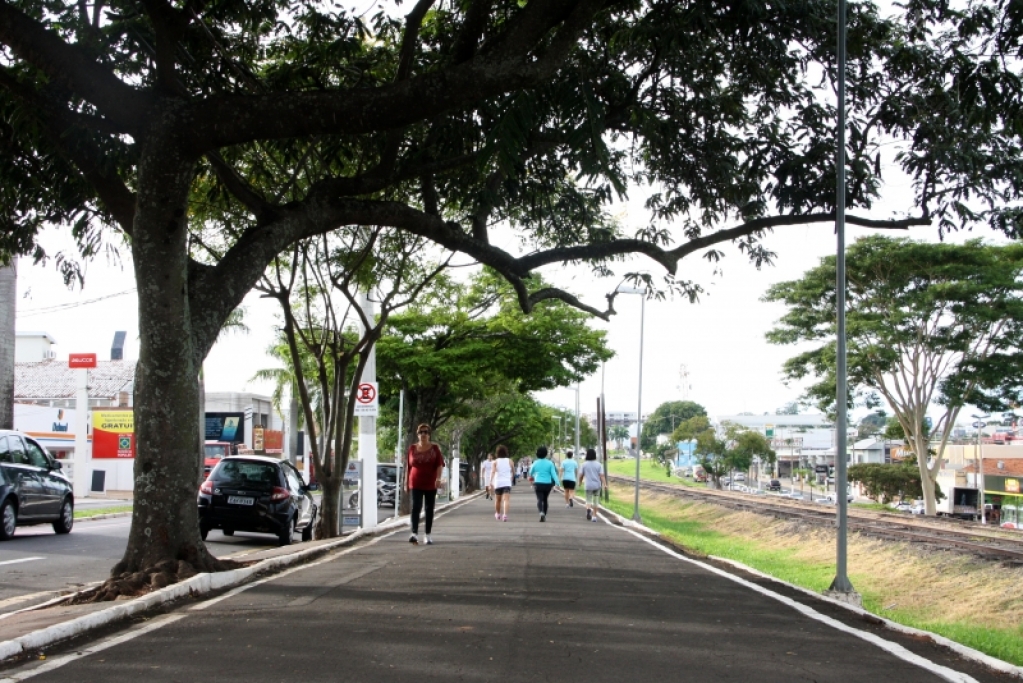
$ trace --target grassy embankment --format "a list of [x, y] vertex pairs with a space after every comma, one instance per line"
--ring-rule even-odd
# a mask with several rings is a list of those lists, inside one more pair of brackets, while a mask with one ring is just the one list
[[[1023, 568], [1011, 568], [958, 555], [929, 552], [904, 544], [865, 538], [851, 533], [848, 548], [849, 577], [868, 611], [896, 622], [938, 634], [1016, 665], [1023, 665]], [[701, 503], [684, 503], [664, 495], [642, 494], [640, 507], [644, 523], [695, 553], [732, 559], [787, 582], [818, 592], [828, 589], [834, 575], [835, 533], [829, 529], [808, 529], [786, 521]], [[632, 493], [626, 487], [612, 486], [611, 509], [625, 516], [632, 516]], [[663, 468], [656, 468], [648, 478], [666, 482]], [[625, 461], [613, 461], [612, 473], [627, 473], [617, 471]], [[634, 475], [634, 461], [627, 461]], [[641, 478], [648, 471], [641, 468]]]

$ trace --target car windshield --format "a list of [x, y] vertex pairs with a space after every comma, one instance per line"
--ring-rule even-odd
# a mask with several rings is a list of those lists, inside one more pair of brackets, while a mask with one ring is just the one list
[[396, 468], [378, 468], [378, 479], [386, 483], [396, 483]]
[[225, 450], [222, 445], [205, 445], [205, 456], [211, 458], [218, 458], [224, 456]]
[[227, 460], [219, 463], [210, 476], [214, 483], [221, 486], [235, 486], [241, 488], [270, 489], [274, 486], [280, 484], [276, 466], [271, 464], [256, 462], [236, 460]]

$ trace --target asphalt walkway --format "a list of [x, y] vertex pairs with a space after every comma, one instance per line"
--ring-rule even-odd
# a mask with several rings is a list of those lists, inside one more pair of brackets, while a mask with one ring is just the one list
[[[789, 592], [813, 611], [845, 623], [827, 623], [703, 566], [682, 560], [618, 525], [586, 522], [583, 506], [567, 509], [553, 496], [547, 523], [539, 523], [530, 489], [521, 483], [515, 490], [509, 522], [494, 521], [492, 503], [479, 497], [437, 519], [433, 546], [410, 546], [407, 531], [385, 536], [335, 556], [206, 601], [187, 604], [170, 614], [121, 632], [117, 641], [76, 644], [70, 660], [32, 677], [33, 682], [120, 683], [192, 681], [243, 682], [439, 682], [459, 681], [623, 683], [673, 681], [856, 682], [1007, 681], [928, 643], [899, 636], [830, 605]], [[0, 680], [27, 672], [0, 670]]]

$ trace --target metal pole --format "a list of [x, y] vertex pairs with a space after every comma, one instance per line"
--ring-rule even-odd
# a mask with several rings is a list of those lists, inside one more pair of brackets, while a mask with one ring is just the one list
[[582, 459], [580, 456], [580, 387], [578, 381], [575, 390], [575, 429], [574, 454], [577, 461]]
[[845, 174], [846, 114], [845, 110], [846, 88], [846, 0], [838, 0], [837, 78], [838, 82], [838, 119], [836, 165], [836, 218], [837, 252], [836, 256], [837, 370], [836, 479], [837, 527], [836, 575], [830, 587], [833, 592], [847, 594], [855, 593], [847, 574], [847, 515], [848, 511], [846, 465], [847, 435], [847, 392], [846, 303], [845, 224], [845, 195], [846, 179]]
[[399, 513], [400, 495], [402, 487], [402, 476], [403, 456], [404, 450], [403, 445], [404, 425], [403, 421], [404, 399], [404, 389], [401, 389], [399, 395], [399, 410], [395, 457], [396, 469], [395, 496], [395, 507], [394, 518], [397, 518]]
[[[607, 443], [606, 412], [604, 392], [604, 363], [602, 360], [601, 369], [601, 391], [598, 403], [598, 416], [600, 435], [601, 453], [603, 464], [605, 482], [609, 481], [608, 477], [609, 473], [608, 468]], [[609, 491], [606, 486], [603, 491], [603, 498], [605, 503], [609, 502]]]
[[635, 492], [633, 520], [637, 522], [642, 522], [639, 510], [639, 492], [642, 426], [642, 414], [641, 410], [642, 398], [643, 338], [645, 314], [645, 299], [646, 295], [645, 292], [641, 296], [641, 310], [640, 333], [639, 356], [639, 382], [637, 410], [637, 433], [636, 466]]
[[982, 525], [987, 525], [985, 498], [985, 489], [983, 463], [982, 450], [982, 430], [985, 423], [980, 421], [981, 426], [978, 430], [978, 479], [979, 499], [981, 514], [981, 521]]

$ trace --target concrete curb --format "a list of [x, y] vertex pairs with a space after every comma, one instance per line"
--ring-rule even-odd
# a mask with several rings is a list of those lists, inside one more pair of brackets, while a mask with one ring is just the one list
[[[289, 566], [299, 564], [313, 556], [319, 556], [336, 548], [352, 544], [361, 539], [394, 531], [408, 524], [408, 516], [402, 516], [379, 525], [372, 532], [358, 531], [351, 535], [293, 553], [265, 559], [251, 566], [223, 572], [198, 574], [188, 579], [102, 610], [47, 627], [7, 641], [0, 642], [0, 663], [25, 652], [43, 648], [64, 640], [78, 636], [88, 631], [141, 613], [168, 602], [188, 596], [198, 596], [214, 591], [242, 584], [263, 573], [272, 573]], [[482, 495], [482, 491], [436, 507], [438, 513], [460, 506]], [[68, 600], [78, 593], [50, 602], [51, 605]]]
[[[715, 556], [707, 556], [710, 560], [731, 566], [740, 570], [785, 586], [791, 589], [849, 611], [859, 616], [867, 617], [880, 623], [888, 629], [915, 637], [928, 639], [936, 644], [946, 647], [965, 659], [982, 665], [993, 670], [1023, 679], [1023, 668], [1001, 660], [937, 634], [900, 624], [856, 606], [790, 583], [767, 574], [734, 560]], [[601, 506], [600, 511], [616, 519], [619, 525], [636, 531], [662, 541], [669, 542], [658, 532]]]

